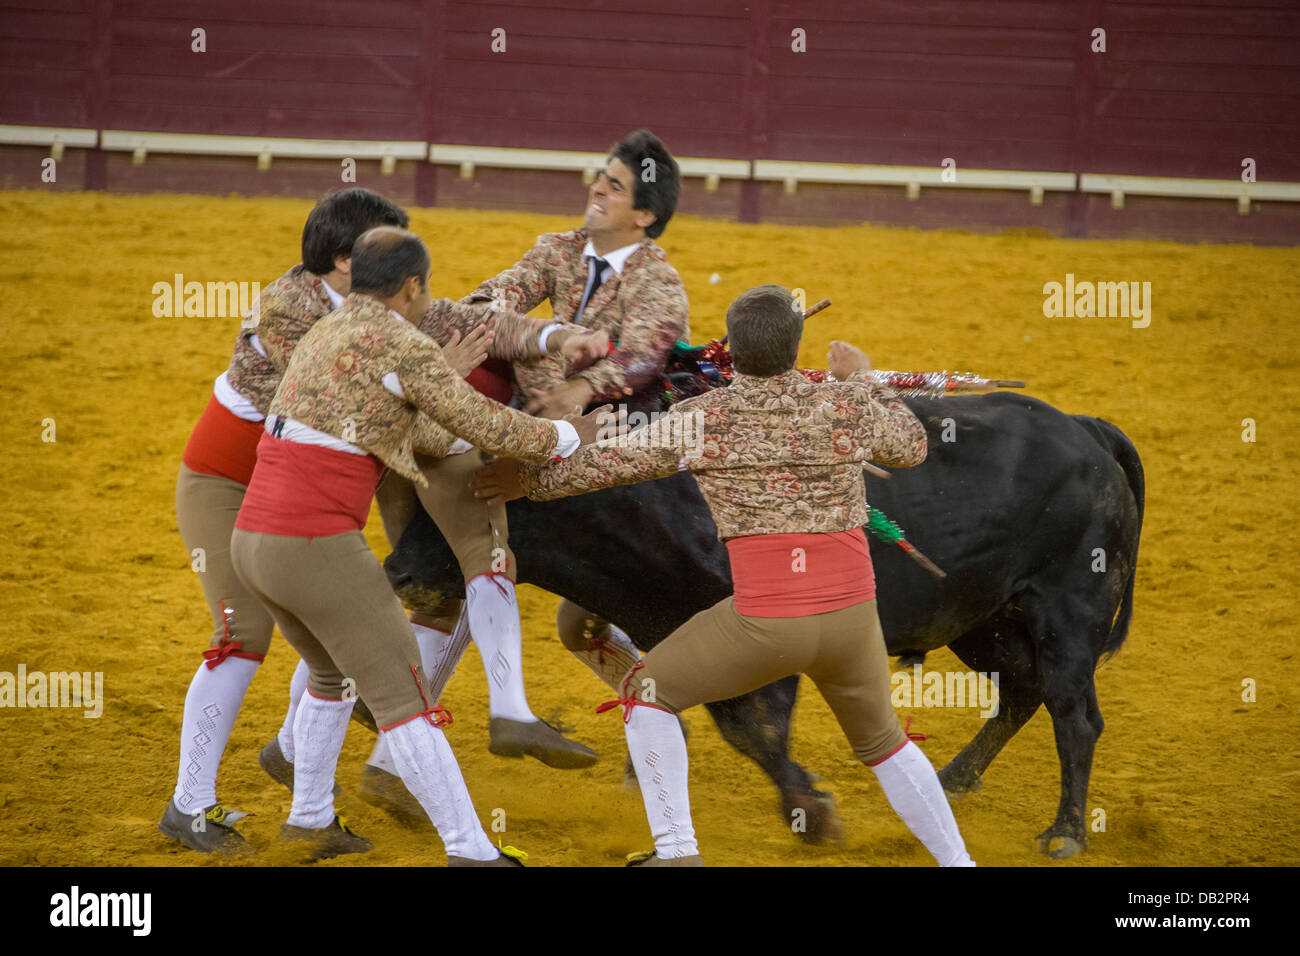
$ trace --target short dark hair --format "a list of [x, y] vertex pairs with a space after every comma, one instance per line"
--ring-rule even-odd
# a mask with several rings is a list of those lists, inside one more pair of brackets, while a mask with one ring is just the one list
[[374, 227], [385, 225], [407, 228], [410, 220], [404, 211], [386, 198], [368, 189], [356, 187], [334, 192], [323, 197], [309, 214], [302, 235], [302, 261], [306, 270], [317, 275], [327, 274], [335, 268], [335, 258], [350, 256], [354, 241], [364, 232]]
[[351, 279], [351, 291], [387, 298], [396, 294], [411, 276], [417, 276], [422, 289], [426, 288], [431, 262], [428, 251], [420, 238], [404, 229], [393, 227], [377, 227], [362, 234], [352, 247]]
[[790, 291], [780, 285], [768, 284], [752, 288], [733, 300], [726, 315], [726, 325], [734, 368], [738, 373], [763, 377], [778, 375], [794, 367], [802, 334], [803, 314]]
[[[662, 234], [675, 210], [680, 192], [680, 171], [678, 165], [662, 142], [649, 129], [639, 129], [630, 133], [610, 148], [610, 157], [617, 159], [630, 169], [634, 177], [633, 209], [650, 210], [655, 216], [655, 221], [646, 228], [645, 233], [649, 238], [656, 238]], [[652, 161], [650, 165], [645, 164], [647, 159]], [[647, 182], [647, 172], [652, 172]]]

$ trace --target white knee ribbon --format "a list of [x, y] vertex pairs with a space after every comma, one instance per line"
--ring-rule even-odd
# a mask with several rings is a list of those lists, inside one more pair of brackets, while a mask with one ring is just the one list
[[912, 832], [932, 854], [941, 866], [976, 866], [968, 854], [941, 784], [932, 766], [922, 751], [910, 739], [900, 750], [882, 762], [872, 767], [891, 806]]

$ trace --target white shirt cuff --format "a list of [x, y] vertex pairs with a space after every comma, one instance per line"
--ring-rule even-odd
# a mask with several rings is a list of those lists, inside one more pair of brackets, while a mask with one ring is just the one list
[[465, 453], [474, 449], [474, 445], [462, 438], [457, 438], [448, 451], [445, 457], [450, 457], [453, 455]]
[[539, 336], [538, 342], [540, 351], [543, 355], [547, 354], [547, 343], [551, 333], [558, 329], [562, 328], [562, 323], [551, 323], [544, 327]]
[[553, 454], [561, 458], [568, 458], [579, 448], [581, 443], [575, 427], [569, 422], [562, 420], [556, 420], [552, 423], [557, 427], [558, 440]]

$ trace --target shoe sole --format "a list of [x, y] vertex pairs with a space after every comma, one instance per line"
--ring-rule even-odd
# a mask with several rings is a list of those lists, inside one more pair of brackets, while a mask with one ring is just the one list
[[160, 833], [187, 848], [199, 853], [226, 856], [236, 856], [253, 852], [253, 848], [244, 840], [227, 846], [205, 847], [193, 841], [190, 831], [186, 829], [174, 829], [161, 822], [157, 826]]

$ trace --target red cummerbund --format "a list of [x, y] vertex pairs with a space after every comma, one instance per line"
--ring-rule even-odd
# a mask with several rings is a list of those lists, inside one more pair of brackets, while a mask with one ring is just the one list
[[322, 537], [362, 529], [366, 523], [376, 486], [384, 470], [383, 462], [371, 455], [362, 455], [280, 439], [264, 433], [257, 448], [257, 463], [234, 527], [244, 530], [293, 537]]
[[730, 538], [726, 542], [729, 553], [734, 585], [734, 605], [737, 612], [746, 616], [779, 618], [804, 616], [830, 612], [872, 599], [875, 595], [874, 573], [867, 541], [862, 528], [830, 533], [765, 534]]
[[183, 463], [194, 472], [230, 479], [245, 485], [249, 483], [256, 462], [258, 441], [264, 432], [263, 422], [242, 420], [220, 403], [213, 395], [193, 431], [183, 454]]

